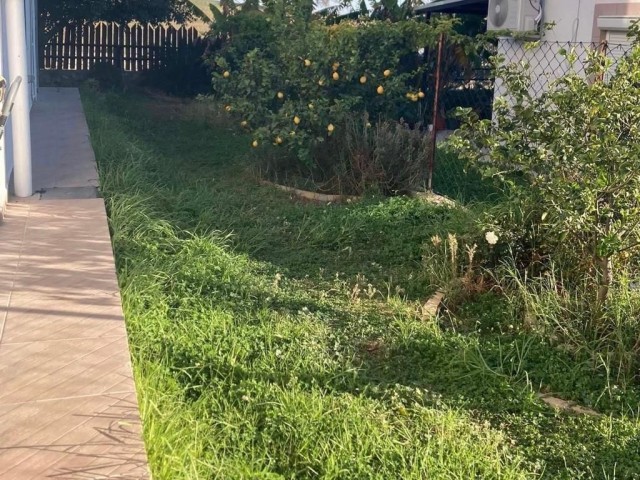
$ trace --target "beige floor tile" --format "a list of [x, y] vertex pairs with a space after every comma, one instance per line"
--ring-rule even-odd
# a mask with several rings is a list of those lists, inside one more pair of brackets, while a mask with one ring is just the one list
[[[0, 479], [147, 479], [148, 473], [130, 357], [104, 203], [101, 199], [90, 198], [62, 199], [36, 195], [10, 203], [5, 220], [0, 226]], [[95, 164], [77, 89], [42, 89], [41, 99], [33, 109], [34, 173], [36, 188], [83, 188], [96, 184]], [[55, 132], [49, 128], [52, 118], [57, 119]]]
[[145, 453], [139, 440], [141, 430], [135, 397], [134, 393], [124, 393], [118, 395], [100, 396], [58, 401], [25, 404], [12, 410], [8, 416], [9, 422], [14, 419], [13, 428], [0, 437], [0, 478], [110, 478], [109, 473], [120, 468], [130, 476], [124, 478], [146, 478], [147, 474]]
[[11, 367], [0, 370], [0, 383], [3, 387], [0, 393], [0, 405], [74, 396], [104, 393], [124, 377], [131, 377], [131, 369], [126, 336], [101, 338], [28, 343], [24, 344], [3, 344], [0, 348], [0, 365], [7, 363]]

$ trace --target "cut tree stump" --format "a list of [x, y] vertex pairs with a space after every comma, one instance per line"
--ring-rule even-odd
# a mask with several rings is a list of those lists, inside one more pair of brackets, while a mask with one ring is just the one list
[[443, 291], [438, 291], [422, 306], [421, 311], [423, 318], [432, 317], [436, 317], [444, 299], [445, 295]]

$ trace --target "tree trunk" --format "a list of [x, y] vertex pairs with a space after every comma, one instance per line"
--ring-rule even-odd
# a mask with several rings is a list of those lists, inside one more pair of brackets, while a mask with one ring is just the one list
[[596, 263], [598, 271], [598, 282], [597, 303], [599, 307], [604, 306], [607, 300], [610, 288], [613, 278], [613, 263], [611, 257], [596, 257]]

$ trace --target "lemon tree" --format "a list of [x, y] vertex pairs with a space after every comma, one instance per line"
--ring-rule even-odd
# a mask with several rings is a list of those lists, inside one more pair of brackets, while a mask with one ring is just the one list
[[228, 21], [216, 25], [218, 37], [227, 39], [214, 60], [214, 89], [222, 104], [231, 107], [230, 114], [238, 116], [240, 125], [251, 134], [251, 140], [256, 147], [275, 145], [290, 149], [303, 163], [312, 164], [314, 151], [331, 137], [339, 136], [349, 117], [367, 113], [373, 118], [418, 120], [428, 101], [420, 85], [427, 66], [418, 52], [421, 48], [435, 46], [441, 30], [451, 28], [451, 23], [443, 22], [433, 24], [411, 19], [393, 23], [375, 20], [346, 21], [333, 25], [292, 14], [276, 15], [272, 13], [252, 11], [238, 14]]

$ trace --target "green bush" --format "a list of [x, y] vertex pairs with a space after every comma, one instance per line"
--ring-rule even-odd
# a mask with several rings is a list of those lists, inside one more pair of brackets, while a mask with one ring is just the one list
[[419, 49], [435, 47], [441, 31], [452, 32], [452, 20], [429, 23], [413, 19], [396, 22], [373, 20], [346, 21], [332, 25], [297, 14], [292, 7], [282, 13], [250, 11], [239, 12], [216, 24], [216, 32], [219, 37], [227, 39], [215, 59], [214, 90], [228, 112], [234, 115], [240, 125], [252, 134], [254, 147], [273, 144], [289, 149], [305, 164], [312, 165], [315, 159], [312, 152], [345, 127], [350, 117], [359, 118], [365, 111], [375, 121], [379, 118], [398, 120], [402, 118], [410, 124], [421, 122], [427, 100], [426, 92], [421, 91], [422, 79], [428, 66]]
[[[508, 94], [496, 100], [493, 120], [476, 121], [471, 114], [454, 141], [459, 153], [477, 164], [486, 174], [499, 178], [513, 194], [515, 199], [532, 198], [540, 215], [532, 226], [538, 230], [548, 253], [553, 252], [574, 259], [574, 270], [580, 281], [587, 277], [594, 279], [594, 299], [600, 306], [606, 302], [608, 289], [628, 257], [637, 254], [640, 243], [640, 177], [636, 174], [640, 169], [640, 106], [637, 99], [640, 95], [640, 47], [636, 47], [621, 63], [608, 81], [593, 81], [606, 76], [612, 62], [596, 50], [590, 54], [586, 77], [575, 72], [558, 79], [549, 90], [538, 96], [532, 94], [530, 73], [519, 64], [500, 65], [497, 73], [504, 81]], [[561, 51], [570, 63], [576, 61], [574, 53]]]
[[[469, 110], [462, 112], [463, 126], [451, 140], [453, 148], [487, 176], [499, 181], [509, 197], [503, 204], [494, 208], [484, 224], [496, 231], [501, 241], [495, 250], [507, 267], [494, 269], [494, 279], [515, 307], [525, 328], [536, 331], [546, 340], [592, 362], [592, 366], [623, 384], [636, 377], [640, 362], [638, 311], [640, 300], [636, 285], [640, 269], [640, 135], [640, 46], [635, 46], [613, 72], [610, 59], [597, 51], [590, 52], [586, 74], [571, 72], [553, 83], [549, 90], [539, 95], [532, 94], [530, 70], [523, 64], [499, 64], [497, 71], [506, 88], [506, 96], [496, 99], [493, 120], [481, 120]], [[559, 51], [571, 64], [577, 60], [572, 51]]]

